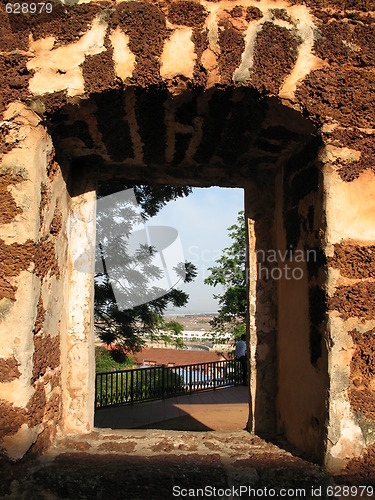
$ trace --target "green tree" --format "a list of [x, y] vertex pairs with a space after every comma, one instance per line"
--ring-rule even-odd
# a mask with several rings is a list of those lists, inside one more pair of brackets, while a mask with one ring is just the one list
[[232, 332], [236, 341], [246, 330], [247, 293], [246, 290], [246, 240], [244, 212], [240, 211], [238, 215], [236, 224], [228, 228], [229, 234], [232, 241], [231, 246], [223, 249], [222, 254], [216, 261], [217, 265], [209, 268], [210, 274], [205, 280], [205, 283], [212, 286], [222, 285], [224, 289], [224, 293], [215, 295], [219, 300], [220, 307], [218, 316], [210, 322], [219, 340], [222, 333]]
[[[173, 344], [177, 348], [181, 349], [185, 347], [185, 345], [182, 339], [178, 337], [182, 332], [184, 330], [184, 326], [180, 323], [176, 321], [170, 321], [164, 323], [163, 328], [164, 334], [162, 337], [166, 345], [169, 344]], [[169, 334], [174, 334], [173, 339]]]
[[[151, 245], [139, 243], [131, 252], [131, 243], [128, 237], [137, 226], [155, 214], [168, 202], [189, 194], [191, 188], [182, 188], [167, 186], [129, 186], [121, 184], [104, 183], [100, 186], [98, 192], [98, 200], [112, 199], [107, 195], [133, 188], [139, 210], [129, 202], [118, 197], [114, 203], [100, 203], [97, 218], [97, 246], [95, 284], [95, 322], [96, 330], [101, 340], [112, 347], [114, 355], [118, 361], [125, 360], [127, 354], [138, 351], [144, 344], [142, 335], [146, 333], [153, 336], [164, 327], [163, 313], [169, 304], [179, 308], [188, 302], [188, 294], [176, 288], [179, 283], [192, 281], [196, 276], [196, 267], [187, 262], [180, 262], [174, 268], [177, 278], [167, 291], [160, 289], [155, 285], [149, 286], [150, 280], [162, 279], [163, 271], [152, 262], [157, 250]], [[127, 300], [133, 300], [136, 305], [132, 307], [126, 306]], [[119, 292], [125, 301], [125, 305], [118, 303]]]
[[118, 354], [116, 351], [112, 352], [107, 349], [103, 346], [96, 346], [95, 351], [96, 373], [105, 372], [124, 370], [132, 367], [133, 361], [129, 356], [124, 362], [121, 358], [123, 358], [120, 356], [120, 361], [116, 360], [116, 354]]

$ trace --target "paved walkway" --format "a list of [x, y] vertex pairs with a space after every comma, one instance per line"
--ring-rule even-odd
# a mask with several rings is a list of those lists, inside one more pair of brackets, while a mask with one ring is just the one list
[[157, 429], [191, 431], [235, 431], [244, 429], [248, 419], [248, 387], [238, 386], [200, 393], [150, 402], [112, 408], [100, 409], [95, 416], [95, 427], [100, 428], [123, 429]]

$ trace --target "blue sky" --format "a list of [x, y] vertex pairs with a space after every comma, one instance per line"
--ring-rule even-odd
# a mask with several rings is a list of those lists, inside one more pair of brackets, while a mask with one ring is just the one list
[[244, 208], [244, 194], [243, 189], [210, 187], [212, 188], [195, 188], [187, 198], [181, 198], [169, 203], [161, 210], [157, 216], [149, 220], [148, 224], [170, 226], [177, 229], [182, 245], [185, 260], [192, 262], [198, 269], [198, 275], [194, 282], [178, 287], [188, 293], [190, 298], [186, 307], [167, 311], [178, 313], [216, 312], [218, 308], [217, 301], [213, 298], [213, 294], [223, 292], [219, 287], [211, 287], [203, 283], [204, 278], [210, 274], [207, 270], [221, 254], [222, 249], [231, 244], [227, 228], [236, 222], [238, 212]]

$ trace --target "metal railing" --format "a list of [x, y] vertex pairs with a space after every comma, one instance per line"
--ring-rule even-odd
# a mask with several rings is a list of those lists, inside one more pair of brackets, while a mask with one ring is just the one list
[[234, 386], [242, 383], [242, 368], [240, 363], [234, 360], [225, 360], [220, 361], [169, 367], [162, 366], [131, 369], [101, 373], [96, 373], [95, 388], [95, 404], [96, 410], [106, 407], [132, 404], [138, 402], [155, 400], [185, 394], [191, 394], [199, 391], [214, 390], [221, 387]]

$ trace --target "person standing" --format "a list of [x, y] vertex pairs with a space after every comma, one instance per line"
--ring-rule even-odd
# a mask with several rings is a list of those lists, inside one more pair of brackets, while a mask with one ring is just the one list
[[235, 358], [241, 363], [242, 369], [243, 381], [243, 385], [248, 385], [247, 361], [247, 355], [246, 336], [244, 333], [236, 344], [235, 349]]

